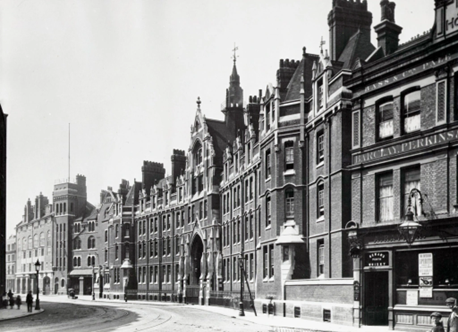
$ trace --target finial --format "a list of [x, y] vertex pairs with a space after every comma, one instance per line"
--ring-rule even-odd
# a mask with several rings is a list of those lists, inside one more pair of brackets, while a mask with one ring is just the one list
[[199, 96], [197, 99], [197, 103], [196, 101], [198, 109], [200, 109], [200, 107], [201, 101]]
[[234, 53], [232, 57], [233, 58], [234, 66], [236, 62], [236, 58], [238, 57], [236, 54], [236, 50], [237, 52], [238, 48], [234, 42], [234, 47], [232, 51], [234, 52], [232, 53]]
[[304, 58], [306, 54], [306, 49], [305, 45], [302, 49], [303, 50], [303, 54], [302, 54]]
[[321, 53], [322, 55], [323, 53], [323, 45], [325, 44], [325, 40], [324, 42], [322, 35], [321, 37], [320, 45]]

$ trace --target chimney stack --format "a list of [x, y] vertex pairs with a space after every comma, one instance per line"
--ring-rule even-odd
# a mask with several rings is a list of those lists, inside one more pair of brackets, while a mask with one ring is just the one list
[[372, 14], [367, 9], [367, 1], [342, 0], [333, 0], [333, 7], [328, 16], [328, 22], [330, 34], [330, 56], [332, 61], [338, 60], [349, 40], [359, 29], [368, 42], [370, 42], [370, 38], [372, 19]]
[[185, 151], [176, 149], [173, 149], [173, 153], [171, 157], [171, 177], [172, 177], [171, 181], [175, 186], [176, 182], [176, 178], [183, 174], [186, 167], [186, 160]]
[[385, 56], [394, 53], [398, 49], [399, 43], [399, 35], [403, 28], [395, 24], [395, 3], [388, 0], [383, 0], [380, 2], [381, 8], [381, 23], [375, 26], [374, 29], [377, 34], [378, 46], [382, 48], [384, 52]]

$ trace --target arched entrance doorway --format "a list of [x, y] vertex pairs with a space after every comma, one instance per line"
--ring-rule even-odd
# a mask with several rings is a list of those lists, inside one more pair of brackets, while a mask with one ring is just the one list
[[186, 302], [195, 304], [199, 303], [200, 282], [201, 266], [201, 262], [203, 251], [204, 246], [201, 237], [196, 234], [191, 245], [190, 256], [190, 260], [189, 283], [186, 287]]
[[198, 285], [201, 273], [201, 261], [203, 250], [203, 243], [201, 237], [197, 235], [194, 239], [191, 248], [191, 263], [190, 284], [193, 285]]

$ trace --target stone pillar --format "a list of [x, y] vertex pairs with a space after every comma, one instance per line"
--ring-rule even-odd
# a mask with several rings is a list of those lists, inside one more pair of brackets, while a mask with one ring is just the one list
[[83, 295], [84, 293], [84, 277], [79, 277], [79, 295]]
[[199, 304], [204, 306], [205, 302], [205, 291], [206, 285], [205, 281], [207, 272], [206, 266], [207, 264], [206, 256], [206, 252], [203, 252], [202, 255], [200, 265], [201, 270], [201, 274], [199, 279], [200, 283], [199, 298]]

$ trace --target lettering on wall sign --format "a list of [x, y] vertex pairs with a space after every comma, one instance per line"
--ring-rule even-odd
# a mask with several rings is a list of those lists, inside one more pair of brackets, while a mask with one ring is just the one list
[[384, 266], [388, 266], [389, 264], [388, 260], [389, 254], [388, 252], [375, 252], [373, 253], [367, 253], [365, 256], [365, 266], [369, 267]]
[[444, 143], [447, 143], [458, 139], [458, 129], [454, 129], [449, 131], [430, 135], [431, 136], [422, 137], [409, 141], [378, 149], [368, 152], [353, 156], [353, 164], [357, 164], [369, 162], [387, 157], [393, 156], [399, 154], [417, 150], [424, 148], [427, 148]]
[[[367, 93], [386, 86], [404, 79], [426, 70], [429, 69], [434, 68], [443, 64], [458, 57], [458, 55], [454, 54], [452, 55], [448, 54], [443, 57], [438, 58], [434, 60], [429, 61], [422, 64], [413, 68], [406, 70], [403, 72], [372, 84], [366, 85], [364, 92]], [[355, 93], [354, 95], [359, 95], [362, 93]]]
[[458, 31], [458, 10], [457, 6], [456, 1], [453, 1], [452, 3], [447, 6], [446, 7], [445, 29], [445, 34], [448, 35], [457, 31]]

